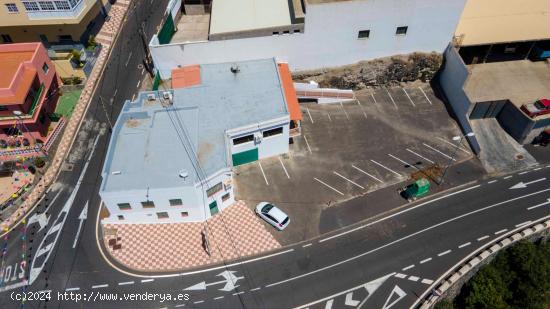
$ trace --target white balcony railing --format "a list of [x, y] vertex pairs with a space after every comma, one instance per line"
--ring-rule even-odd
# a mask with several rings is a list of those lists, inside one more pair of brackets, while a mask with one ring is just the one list
[[58, 10], [46, 11], [42, 10], [38, 11], [27, 11], [27, 14], [30, 20], [56, 19], [61, 18], [76, 18], [85, 10], [86, 6], [85, 0], [80, 0], [73, 8], [66, 10]]

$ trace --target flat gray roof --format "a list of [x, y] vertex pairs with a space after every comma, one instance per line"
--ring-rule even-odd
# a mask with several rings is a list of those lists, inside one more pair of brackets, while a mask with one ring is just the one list
[[[146, 189], [188, 186], [198, 182], [199, 178], [196, 173], [199, 164], [202, 171], [201, 180], [229, 166], [225, 143], [225, 131], [289, 115], [275, 59], [265, 59], [234, 63], [208, 64], [200, 65], [201, 85], [172, 90], [173, 96], [173, 105], [162, 105], [160, 100], [148, 101], [147, 94], [154, 93], [160, 98], [162, 92], [141, 92], [135, 102], [126, 102], [114, 128], [103, 170], [102, 191], [139, 190]], [[230, 69], [233, 64], [239, 65], [240, 73], [234, 74]], [[178, 176], [181, 170], [187, 171], [189, 176], [184, 180]]]

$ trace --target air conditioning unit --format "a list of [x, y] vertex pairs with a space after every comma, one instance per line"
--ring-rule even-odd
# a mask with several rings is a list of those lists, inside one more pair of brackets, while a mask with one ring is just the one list
[[162, 93], [164, 101], [165, 100], [167, 100], [169, 104], [172, 104], [172, 93], [168, 91], [166, 91]]
[[153, 93], [149, 93], [147, 96], [147, 100], [150, 101], [155, 101], [156, 99], [156, 95]]

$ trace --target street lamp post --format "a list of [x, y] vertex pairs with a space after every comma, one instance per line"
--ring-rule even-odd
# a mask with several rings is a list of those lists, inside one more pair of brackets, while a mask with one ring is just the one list
[[455, 159], [456, 154], [465, 136], [470, 137], [474, 137], [474, 132], [470, 132], [465, 135], [457, 136], [455, 136], [451, 139], [458, 142], [457, 143], [454, 150], [452, 155], [449, 160], [449, 161], [444, 170], [439, 182], [439, 185], [442, 185], [444, 181], [444, 178], [446, 174], [448, 169], [452, 163]]

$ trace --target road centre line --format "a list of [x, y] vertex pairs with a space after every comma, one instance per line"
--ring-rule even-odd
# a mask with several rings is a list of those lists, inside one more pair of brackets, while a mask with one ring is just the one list
[[408, 280], [415, 282], [417, 282], [420, 278], [416, 276], [410, 276], [409, 275]]
[[447, 250], [436, 255], [439, 257], [443, 256], [453, 251], [449, 249], [450, 250]]
[[344, 193], [343, 193], [331, 186], [320, 180], [316, 178], [314, 178], [315, 180], [329, 188], [335, 191], [341, 195], [344, 196]]
[[213, 300], [219, 300], [224, 298], [224, 296], [221, 296], [213, 298]]
[[415, 152], [407, 148], [406, 149], [407, 151], [414, 154], [415, 155], [433, 164], [435, 164], [435, 162]]
[[389, 154], [387, 155], [402, 163], [406, 165], [406, 166], [410, 166], [416, 168], [418, 171], [419, 169], [416, 165], [410, 164], [396, 157], [391, 154]]
[[512, 178], [511, 174], [510, 176], [503, 177], [503, 179], [507, 179]]
[[183, 307], [186, 305], [184, 304], [180, 304], [173, 306], [176, 308]]
[[[453, 160], [451, 161], [456, 161], [456, 159], [450, 156], [435, 148], [425, 143], [423, 143], [424, 146], [436, 152], [437, 152], [442, 155], [449, 159]], [[455, 147], [457, 147], [456, 144]]]
[[74, 288], [68, 288], [64, 290], [66, 291], [77, 291], [81, 289], [78, 287], [72, 287]]
[[414, 108], [416, 106], [411, 98], [407, 92], [405, 88], [402, 88], [402, 89], [408, 98]]
[[145, 71], [145, 68], [142, 68], [141, 73], [141, 75], [143, 75]]
[[110, 286], [107, 284], [103, 284], [99, 285], [94, 285], [90, 288], [95, 289], [100, 288], [104, 288]]
[[533, 169], [533, 171], [537, 171], [543, 169], [540, 167], [538, 168]]
[[386, 91], [392, 102], [396, 109], [398, 109], [398, 107], [395, 102], [393, 98], [387, 89], [388, 88], [384, 88]]
[[345, 109], [344, 110], [343, 104], [344, 103], [340, 102], [340, 105], [347, 119], [350, 120], [349, 116]]
[[530, 171], [526, 171], [518, 173], [518, 175], [523, 175], [528, 173]]
[[406, 267], [402, 268], [402, 271], [405, 271], [413, 268], [416, 266], [413, 264], [411, 265], [410, 265]]
[[387, 170], [393, 173], [399, 177], [403, 176], [402, 175], [383, 165], [379, 163], [378, 162], [371, 159], [370, 161]]
[[135, 87], [139, 88], [141, 81], [142, 80], [138, 80], [137, 86]]
[[375, 104], [378, 104], [375, 98], [373, 93], [370, 93], [371, 96]]
[[306, 106], [306, 110], [309, 116], [311, 123], [315, 123], [314, 122], [312, 118], [311, 114], [308, 108]]
[[133, 281], [130, 281], [126, 282], [122, 282], [118, 283], [119, 286], [126, 285], [130, 285], [136, 283]]
[[418, 87], [423, 94], [424, 96], [427, 100], [430, 105], [433, 105], [431, 101], [428, 97], [424, 91], [421, 87]]
[[145, 283], [154, 281], [154, 279], [145, 279], [141, 280], [141, 283]]
[[306, 136], [304, 135], [303, 135], [305, 142], [309, 152], [312, 153], [311, 149]]
[[351, 165], [353, 168], [359, 171], [376, 180], [381, 183], [383, 183], [383, 181], [379, 179], [365, 171], [359, 168], [354, 165]]
[[125, 64], [125, 66], [127, 66], [132, 56], [132, 52], [130, 51], [128, 58]]
[[488, 235], [484, 235], [486, 236], [483, 236], [479, 238], [477, 238], [477, 241], [481, 241], [486, 239], [490, 237]]
[[467, 242], [467, 243], [462, 244], [457, 247], [459, 248], [463, 248], [467, 246], [471, 245], [471, 242]]
[[423, 264], [432, 260], [431, 256], [430, 258], [427, 258], [421, 261], [420, 260], [420, 264]]
[[475, 189], [480, 187], [482, 185], [477, 185], [467, 188], [436, 198], [432, 200], [421, 203], [413, 207], [407, 208], [394, 214], [387, 216], [370, 223], [357, 227], [329, 237], [319, 240], [320, 243], [325, 241], [345, 235], [370, 226], [375, 224], [392, 218], [399, 215], [410, 211], [420, 207], [452, 196]]
[[204, 300], [199, 300], [201, 301], [195, 301], [194, 304], [197, 304], [204, 303]]
[[265, 174], [263, 168], [261, 164], [262, 163], [258, 161], [258, 164], [260, 168], [262, 174], [266, 184], [267, 185], [269, 186], [269, 184]]
[[[440, 137], [435, 137], [438, 139], [443, 142], [452, 146], [453, 147], [457, 147], [457, 145], [450, 142]], [[470, 153], [469, 151], [465, 149], [461, 146], [458, 146], [458, 149], [464, 152], [469, 155]]]
[[250, 289], [250, 292], [257, 291], [261, 289], [261, 287], [257, 287], [257, 288]]
[[504, 229], [500, 230], [494, 233], [496, 235], [503, 233], [509, 230], [507, 229]]
[[517, 227], [515, 228], [529, 224], [533, 221], [530, 220], [522, 223], [520, 223], [514, 226]]
[[302, 245], [303, 248], [308, 247], [312, 245], [312, 243], [310, 243]]
[[490, 181], [486, 182], [489, 184], [491, 184], [497, 182], [497, 180], [492, 180]]
[[335, 171], [333, 171], [334, 174], [340, 177], [356, 186], [362, 189], [364, 189], [366, 188], [362, 186], [351, 180], [340, 174]]
[[235, 296], [240, 295], [246, 293], [243, 291], [241, 291], [239, 292], [234, 293], [231, 295]]
[[286, 168], [283, 163], [280, 156], [278, 158], [281, 165], [288, 179], [290, 179], [290, 177], [288, 173]]
[[135, 101], [135, 92], [132, 97], [132, 102]]
[[[373, 253], [423, 233], [446, 224], [450, 223], [471, 215], [477, 213], [514, 201], [541, 193], [550, 191], [550, 188], [538, 191], [507, 200], [474, 210], [438, 223], [408, 235], [400, 238], [378, 247], [346, 259], [309, 272], [299, 275], [266, 285], [265, 287], [272, 287], [299, 279], [333, 268], [358, 259], [362, 257]], [[340, 236], [345, 233], [349, 233], [351, 231], [355, 231], [387, 219], [404, 212], [404, 211], [395, 214], [364, 225], [337, 235], [318, 241], [320, 242]], [[468, 188], [460, 191], [469, 190], [479, 187], [481, 186], [479, 185]], [[419, 206], [418, 204], [417, 206], [405, 210], [409, 211]], [[455, 194], [459, 192], [458, 190]]]

